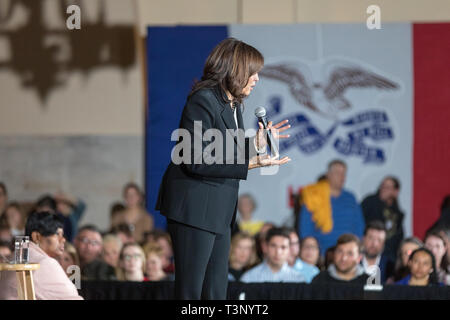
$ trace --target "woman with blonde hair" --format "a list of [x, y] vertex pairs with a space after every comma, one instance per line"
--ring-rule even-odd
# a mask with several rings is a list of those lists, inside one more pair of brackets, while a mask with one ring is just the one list
[[229, 261], [229, 277], [228, 277], [230, 281], [239, 281], [239, 280], [243, 273], [255, 265], [257, 262], [255, 239], [247, 232], [239, 232], [234, 235], [231, 241]]
[[124, 281], [145, 281], [144, 277], [145, 263], [146, 261], [144, 252], [140, 245], [133, 243], [128, 243], [123, 246], [119, 257], [119, 261], [118, 268], [116, 268], [116, 274], [117, 280]]

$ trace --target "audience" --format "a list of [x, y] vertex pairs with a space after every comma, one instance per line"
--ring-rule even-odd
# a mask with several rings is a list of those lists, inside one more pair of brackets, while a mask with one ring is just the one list
[[385, 225], [382, 221], [373, 220], [368, 223], [365, 229], [363, 239], [363, 256], [361, 263], [366, 273], [373, 275], [378, 275], [382, 285], [386, 282], [387, 278], [393, 274], [394, 270], [394, 263], [388, 255], [384, 251], [386, 232]]
[[[49, 212], [33, 212], [28, 218], [25, 230], [25, 235], [30, 237], [29, 250], [29, 260], [40, 264], [39, 269], [33, 271], [33, 280], [36, 298], [39, 300], [57, 300], [62, 299], [66, 300], [81, 299], [74, 284], [70, 281], [62, 267], [55, 258], [61, 257], [64, 250], [65, 239], [63, 235], [63, 224], [57, 216]], [[17, 290], [17, 281], [15, 273], [11, 272], [2, 272], [0, 279], [0, 299], [18, 299]]]
[[329, 247], [334, 245], [339, 236], [345, 233], [352, 233], [361, 238], [364, 230], [364, 220], [361, 209], [353, 194], [343, 189], [345, 183], [347, 167], [343, 161], [339, 160], [333, 160], [328, 164], [327, 179], [317, 182], [316, 184], [305, 187], [302, 192], [303, 204], [300, 215], [300, 228], [299, 233], [301, 237], [314, 236], [319, 242], [322, 255]]
[[423, 286], [443, 285], [438, 280], [436, 270], [436, 264], [434, 256], [432, 252], [425, 247], [421, 247], [413, 251], [409, 257], [408, 262], [408, 266], [410, 271], [407, 276], [396, 283], [400, 285]]
[[112, 234], [118, 237], [122, 243], [122, 244], [135, 243], [134, 233], [133, 232], [132, 225], [125, 223], [121, 223], [116, 226], [111, 230], [111, 234]]
[[312, 280], [312, 284], [326, 285], [336, 283], [348, 283], [352, 284], [365, 285], [369, 276], [364, 272], [364, 268], [359, 264], [362, 258], [361, 245], [359, 238], [352, 234], [343, 234], [338, 238], [334, 252], [333, 263], [328, 267], [326, 271], [322, 271]]
[[271, 222], [265, 222], [263, 226], [260, 230], [255, 236], [257, 257], [260, 262], [264, 260], [265, 253], [266, 239], [266, 235], [269, 230], [274, 227], [275, 227], [275, 224]]
[[3, 215], [3, 219], [5, 219], [5, 223], [10, 229], [13, 237], [18, 236], [23, 236], [25, 232], [25, 222], [26, 218], [20, 205], [16, 202], [10, 202], [6, 207]]
[[228, 277], [230, 281], [239, 281], [244, 272], [245, 272], [256, 264], [257, 260], [256, 251], [255, 239], [249, 234], [245, 232], [239, 232], [232, 236], [230, 249], [229, 264], [229, 277]]
[[[301, 242], [295, 229], [277, 227], [274, 223], [254, 220], [253, 215], [257, 205], [250, 193], [239, 196], [238, 207], [237, 228], [232, 237], [229, 259], [229, 280], [245, 282], [302, 282], [323, 285], [338, 283], [365, 285], [370, 274], [379, 270], [381, 283], [417, 286], [450, 285], [448, 212], [450, 215], [450, 195], [443, 200], [440, 218], [427, 232], [423, 243], [415, 237], [403, 239], [403, 215], [398, 205], [400, 183], [395, 177], [387, 176], [383, 179], [376, 193], [365, 198], [359, 207], [353, 194], [344, 189], [347, 167], [343, 161], [334, 160], [329, 163], [327, 174], [315, 184], [307, 186], [301, 192], [302, 207], [300, 216], [299, 231], [302, 237]], [[123, 189], [124, 204], [117, 202], [111, 206], [109, 232], [103, 236], [95, 225], [86, 225], [78, 230], [78, 223], [87, 207], [83, 201], [61, 193], [40, 197], [27, 220], [23, 204], [9, 202], [6, 186], [0, 182], [0, 259], [6, 262], [14, 258], [12, 237], [25, 234], [30, 236], [30, 260], [41, 264], [39, 271], [33, 272], [37, 299], [82, 299], [68, 276], [69, 266], [80, 266], [82, 280], [159, 281], [172, 281], [174, 269], [172, 245], [169, 234], [163, 230], [153, 228], [153, 219], [143, 207], [144, 196], [137, 184], [129, 183]], [[0, 290], [0, 298], [17, 299], [16, 281], [2, 272], [0, 279], [0, 285], [4, 285], [5, 290]]]
[[65, 272], [70, 276], [71, 274], [69, 267], [74, 266], [80, 266], [78, 255], [74, 246], [68, 242], [65, 242], [64, 246], [64, 250], [63, 254], [56, 259], [60, 264]]
[[133, 183], [128, 183], [123, 190], [123, 195], [125, 202], [126, 209], [123, 218], [124, 218], [123, 222], [129, 224], [133, 233], [133, 237], [137, 243], [141, 243], [143, 240], [144, 233], [153, 229], [154, 224], [152, 216], [144, 209], [144, 195], [141, 191], [137, 184]]
[[304, 278], [306, 283], [310, 283], [311, 281], [320, 271], [314, 264], [310, 264], [305, 262], [299, 257], [300, 253], [300, 243], [299, 238], [297, 232], [293, 229], [286, 229], [289, 233], [290, 239], [290, 254], [288, 260], [288, 264], [301, 274]]
[[403, 237], [403, 223], [404, 215], [398, 205], [398, 198], [400, 190], [400, 183], [396, 177], [388, 176], [383, 179], [376, 194], [371, 195], [367, 197], [362, 201], [361, 206], [364, 216], [366, 225], [372, 221], [380, 221], [384, 224], [386, 231], [386, 237], [384, 254], [392, 260], [395, 260], [395, 256], [399, 245]]
[[412, 252], [417, 249], [423, 246], [423, 244], [417, 237], [413, 237], [403, 239], [399, 246], [396, 262], [395, 261], [394, 275], [385, 282], [389, 284], [395, 282], [396, 282], [402, 279], [408, 275], [409, 271], [408, 264], [409, 258]]
[[101, 256], [103, 261], [107, 263], [109, 265], [114, 268], [118, 267], [119, 258], [120, 254], [123, 244], [121, 240], [117, 235], [112, 234], [108, 234], [104, 236], [103, 237], [103, 247]]
[[80, 228], [78, 233], [74, 241], [74, 244], [80, 259], [81, 274], [83, 279], [88, 280], [115, 280], [115, 269], [101, 259], [101, 255], [103, 247], [102, 237], [98, 229], [92, 225], [87, 225]]
[[264, 224], [264, 221], [254, 220], [253, 218], [254, 212], [256, 208], [256, 203], [253, 197], [249, 194], [244, 194], [239, 197], [238, 201], [238, 205], [237, 209], [239, 213], [239, 215], [237, 219], [237, 223], [239, 231], [246, 232], [253, 236], [259, 232]]
[[145, 255], [143, 250], [138, 244], [134, 243], [126, 243], [122, 248], [119, 259], [119, 265], [116, 270], [116, 274], [117, 280], [122, 281], [137, 281], [141, 282], [146, 280], [144, 276], [144, 271], [146, 266]]
[[110, 211], [110, 226], [109, 230], [112, 234], [112, 230], [113, 230], [120, 224], [124, 221], [126, 208], [121, 202], [116, 202], [112, 204]]
[[426, 236], [424, 240], [424, 246], [432, 252], [434, 256], [436, 265], [435, 271], [437, 276], [438, 281], [446, 285], [450, 285], [450, 275], [448, 272], [448, 268], [447, 251], [445, 238], [443, 238], [439, 232], [435, 231], [430, 231]]
[[306, 263], [317, 267], [320, 271], [323, 267], [322, 259], [320, 255], [320, 250], [319, 243], [316, 238], [315, 238], [311, 236], [303, 238], [300, 242], [300, 259]]
[[263, 262], [243, 274], [241, 278], [241, 282], [305, 282], [305, 278], [298, 272], [288, 265], [288, 261], [290, 253], [290, 238], [289, 233], [286, 229], [274, 227], [267, 232], [266, 239], [266, 257]]
[[79, 222], [83, 216], [86, 209], [86, 205], [84, 201], [80, 199], [74, 197], [60, 192], [61, 193], [56, 193], [53, 197], [57, 204], [56, 211], [61, 214], [64, 218], [70, 220], [71, 232], [71, 237], [67, 237], [68, 240], [71, 241], [73, 236], [75, 236], [78, 232], [78, 228]]
[[154, 230], [146, 233], [146, 245], [150, 244], [158, 246], [162, 249], [163, 253], [163, 268], [166, 273], [174, 273], [175, 267], [174, 269], [172, 244], [170, 236], [167, 232], [159, 229]]
[[163, 264], [165, 257], [164, 250], [160, 247], [156, 245], [152, 244], [148, 244], [144, 249], [145, 257], [146, 261], [145, 270], [145, 281], [173, 281], [175, 277], [171, 274], [167, 274], [163, 269]]

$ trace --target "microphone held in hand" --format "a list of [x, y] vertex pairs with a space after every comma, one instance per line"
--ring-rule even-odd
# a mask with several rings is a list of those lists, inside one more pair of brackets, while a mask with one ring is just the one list
[[[278, 143], [274, 137], [273, 136], [271, 130], [267, 130], [267, 142], [269, 147], [271, 151], [272, 156], [278, 157], [279, 156], [278, 147]], [[262, 123], [264, 129], [267, 129], [268, 125], [268, 121], [266, 115], [266, 111], [264, 107], [259, 107], [255, 109], [255, 115], [258, 119], [259, 120], [257, 121]]]

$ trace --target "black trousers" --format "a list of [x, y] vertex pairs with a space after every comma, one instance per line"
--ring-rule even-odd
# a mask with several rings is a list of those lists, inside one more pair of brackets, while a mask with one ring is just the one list
[[175, 263], [175, 299], [192, 300], [197, 300], [201, 299], [210, 300], [225, 300], [227, 295], [228, 275], [228, 261], [231, 237], [230, 233], [231, 227], [226, 234], [217, 234], [203, 230], [168, 219], [168, 231], [172, 239]]

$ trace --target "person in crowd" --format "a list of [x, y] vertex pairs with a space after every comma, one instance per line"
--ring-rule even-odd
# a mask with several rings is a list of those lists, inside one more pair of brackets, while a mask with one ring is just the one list
[[66, 241], [64, 245], [64, 250], [63, 254], [56, 259], [60, 264], [65, 272], [69, 277], [72, 273], [70, 267], [75, 266], [80, 266], [79, 258], [75, 248], [72, 244]]
[[249, 234], [245, 232], [239, 232], [232, 236], [230, 249], [229, 266], [229, 281], [240, 281], [241, 276], [248, 270], [256, 264], [257, 260], [255, 244], [255, 239]]
[[320, 250], [319, 243], [315, 237], [309, 236], [301, 239], [300, 244], [300, 259], [310, 265], [316, 266], [321, 271], [323, 267], [323, 263], [322, 258], [320, 255]]
[[144, 249], [146, 261], [145, 270], [145, 277], [146, 281], [173, 281], [174, 279], [173, 274], [167, 274], [163, 269], [163, 263], [166, 257], [163, 249], [159, 246], [150, 243], [146, 245]]
[[119, 266], [116, 270], [116, 274], [117, 280], [122, 281], [134, 281], [141, 282], [146, 280], [144, 274], [146, 264], [144, 251], [138, 244], [134, 243], [126, 243], [122, 248], [119, 259]]
[[13, 258], [13, 250], [11, 242], [8, 242], [0, 241], [0, 261], [4, 263], [6, 263], [12, 260]]
[[381, 221], [373, 220], [367, 224], [364, 232], [363, 241], [363, 256], [361, 263], [366, 273], [369, 274], [379, 276], [381, 283], [378, 284], [384, 284], [388, 278], [394, 273], [394, 263], [391, 259], [384, 251], [386, 236], [386, 231], [385, 224]]
[[446, 256], [447, 258], [447, 272], [450, 273], [450, 228], [446, 228], [442, 227], [435, 230], [441, 235], [441, 237], [446, 240], [445, 241], [447, 250]]
[[109, 229], [110, 233], [120, 224], [124, 222], [125, 216], [126, 207], [120, 202], [116, 202], [111, 205], [110, 214], [110, 227]]
[[333, 258], [333, 262], [326, 271], [322, 271], [312, 280], [311, 284], [324, 285], [338, 283], [347, 283], [352, 284], [365, 285], [369, 276], [364, 272], [364, 268], [360, 264], [362, 257], [362, 248], [360, 240], [356, 235], [350, 234], [343, 234], [338, 238], [334, 252]]
[[7, 205], [3, 215], [6, 224], [10, 227], [12, 236], [23, 236], [25, 232], [25, 221], [26, 219], [22, 208], [19, 203], [15, 202], [11, 202], [7, 204]]
[[83, 200], [61, 192], [57, 192], [53, 197], [55, 199], [57, 206], [57, 212], [64, 216], [65, 218], [69, 220], [72, 228], [71, 233], [71, 237], [67, 240], [72, 241], [73, 236], [78, 233], [78, 228], [79, 222], [83, 216], [86, 209], [86, 204]]
[[450, 285], [450, 275], [448, 272], [448, 268], [447, 251], [445, 238], [443, 238], [441, 234], [437, 231], [432, 231], [425, 235], [424, 246], [432, 252], [434, 256], [436, 265], [435, 271], [437, 276], [438, 282], [442, 283], [446, 285]]
[[103, 238], [103, 247], [101, 256], [103, 261], [107, 263], [109, 265], [114, 268], [118, 267], [119, 258], [121, 250], [123, 245], [122, 241], [117, 235], [111, 234], [106, 234]]
[[128, 183], [123, 190], [123, 195], [126, 205], [126, 209], [124, 215], [124, 222], [130, 225], [132, 229], [133, 233], [133, 238], [140, 244], [143, 240], [143, 236], [145, 232], [152, 230], [154, 226], [154, 222], [152, 216], [145, 210], [144, 205], [144, 195], [138, 185], [134, 183]]
[[35, 211], [42, 212], [50, 212], [56, 215], [63, 221], [64, 235], [66, 239], [70, 242], [72, 242], [73, 238], [72, 232], [73, 228], [70, 218], [65, 216], [61, 213], [57, 211], [57, 203], [53, 196], [49, 194], [47, 194], [40, 197], [37, 201], [35, 205]]
[[265, 255], [266, 237], [267, 233], [271, 228], [275, 227], [275, 224], [271, 222], [265, 222], [263, 226], [260, 230], [255, 236], [256, 246], [257, 257], [260, 262], [264, 260]]
[[13, 236], [11, 230], [8, 225], [4, 224], [0, 224], [0, 241], [12, 243], [13, 239]]
[[290, 253], [290, 239], [289, 232], [283, 228], [273, 227], [267, 232], [266, 241], [266, 258], [262, 263], [249, 270], [242, 275], [241, 281], [246, 283], [253, 282], [305, 282], [305, 278], [301, 274], [291, 267], [289, 266], [288, 261]]
[[324, 255], [324, 264], [322, 269], [320, 270], [323, 271], [327, 270], [330, 265], [334, 263], [334, 254], [336, 247], [337, 246], [332, 246], [327, 249]]
[[83, 279], [88, 280], [115, 280], [115, 269], [101, 259], [101, 254], [103, 247], [102, 237], [99, 230], [93, 225], [85, 225], [79, 229], [78, 233], [74, 240], [74, 244], [80, 259], [81, 274]]
[[410, 271], [408, 275], [395, 283], [399, 285], [422, 286], [439, 286], [444, 285], [438, 281], [436, 270], [436, 262], [433, 254], [428, 248], [422, 247], [413, 251], [409, 257], [408, 266]]
[[384, 254], [392, 260], [395, 260], [395, 256], [399, 245], [404, 236], [403, 225], [404, 214], [400, 209], [398, 203], [398, 198], [400, 190], [400, 183], [398, 179], [392, 176], [387, 176], [382, 181], [376, 193], [368, 196], [362, 201], [361, 206], [364, 216], [366, 225], [372, 221], [381, 221], [384, 223], [386, 231], [386, 237]]
[[6, 208], [8, 201], [8, 193], [6, 185], [2, 182], [0, 182], [0, 215], [2, 215], [2, 214]]
[[304, 261], [299, 257], [300, 253], [300, 243], [299, 238], [297, 232], [293, 229], [287, 228], [290, 238], [290, 252], [288, 260], [288, 264], [301, 274], [304, 278], [306, 283], [310, 283], [312, 280], [320, 271], [315, 265], [308, 263]]
[[116, 226], [111, 230], [111, 234], [113, 234], [119, 238], [121, 240], [122, 244], [134, 243], [136, 242], [134, 237], [133, 226], [129, 224], [125, 223], [121, 223]]
[[163, 268], [165, 272], [170, 274], [174, 273], [173, 251], [172, 242], [169, 234], [161, 229], [156, 229], [146, 233], [146, 244], [151, 244], [162, 248], [164, 254], [163, 259]]
[[395, 264], [394, 272], [393, 276], [389, 277], [386, 283], [391, 284], [400, 280], [407, 276], [409, 273], [408, 263], [411, 253], [415, 250], [423, 246], [423, 244], [421, 240], [415, 237], [410, 237], [402, 240], [399, 247], [397, 254], [397, 258]]
[[254, 213], [257, 206], [255, 201], [251, 194], [246, 193], [241, 195], [238, 200], [238, 209], [239, 215], [237, 220], [237, 224], [239, 231], [246, 232], [253, 236], [259, 232], [264, 224], [264, 222], [259, 220], [254, 220]]
[[314, 236], [319, 242], [322, 255], [330, 246], [335, 244], [339, 236], [346, 233], [351, 233], [361, 238], [364, 230], [364, 218], [360, 207], [352, 193], [344, 189], [347, 169], [345, 162], [338, 160], [333, 160], [328, 164], [327, 178], [313, 185], [307, 186], [302, 190], [302, 200], [304, 204], [301, 209], [299, 234], [301, 237]]
[[[39, 269], [33, 271], [33, 280], [36, 298], [39, 300], [62, 300], [83, 299], [78, 294], [77, 288], [69, 279], [61, 266], [55, 258], [61, 256], [64, 250], [65, 239], [63, 235], [63, 224], [57, 216], [49, 212], [32, 212], [28, 218], [25, 229], [25, 235], [30, 237], [29, 250], [29, 260], [40, 265]], [[0, 299], [18, 299], [17, 292], [17, 280], [14, 272], [2, 272], [0, 279]]]

